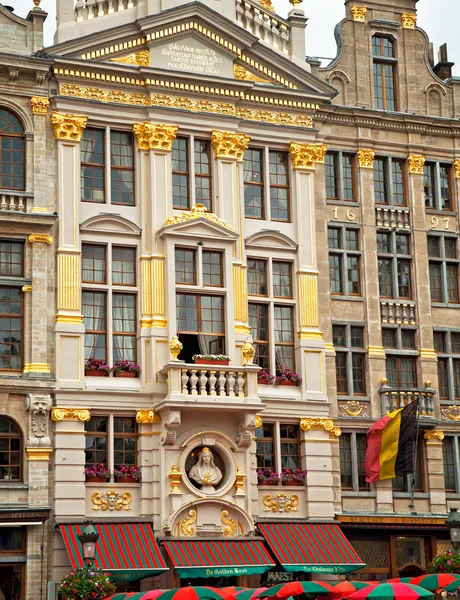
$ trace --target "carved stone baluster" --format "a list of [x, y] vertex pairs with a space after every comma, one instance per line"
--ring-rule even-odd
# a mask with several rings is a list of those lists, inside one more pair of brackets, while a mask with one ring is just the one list
[[271, 20], [269, 16], [265, 13], [263, 16], [264, 21], [263, 26], [261, 30], [261, 39], [262, 39], [268, 43], [271, 43]]
[[97, 16], [100, 17], [104, 16], [106, 14], [106, 10], [108, 13], [108, 7], [106, 7], [106, 4], [108, 4], [110, 0], [96, 0], [97, 8]]
[[382, 410], [382, 414], [385, 415], [389, 413], [390, 411], [390, 396], [388, 392], [384, 392], [382, 396], [382, 405], [383, 403]]
[[426, 394], [422, 392], [420, 395], [420, 399], [419, 410], [421, 415], [426, 415], [427, 413], [427, 396]]
[[96, 0], [86, 0], [86, 5], [88, 12], [87, 18], [90, 20], [97, 16], [97, 11], [95, 14], [95, 10], [97, 6], [97, 4]]
[[184, 371], [183, 369], [181, 377], [182, 389], [182, 394], [188, 395], [189, 393], [188, 386], [189, 378], [188, 373], [185, 369]]
[[391, 412], [399, 408], [399, 397], [398, 392], [391, 392]]
[[78, 0], [75, 6], [75, 18], [77, 22], [80, 22], [84, 20], [84, 12], [85, 4], [83, 0]]
[[282, 48], [281, 49], [284, 54], [288, 54], [289, 40], [289, 32], [286, 27], [285, 25], [281, 25], [280, 35], [280, 39]]
[[217, 383], [218, 391], [218, 395], [221, 396], [226, 396], [226, 388], [225, 390], [226, 384], [226, 375], [225, 371], [220, 371], [218, 374], [218, 385]]
[[209, 373], [208, 384], [209, 382], [209, 395], [212, 396], [216, 396], [216, 385], [217, 379], [215, 370], [210, 370]]
[[244, 18], [244, 28], [251, 32], [252, 34], [252, 19], [253, 21], [252, 6], [248, 3], [246, 1], [245, 5]]
[[414, 305], [410, 305], [409, 308], [409, 316], [410, 322], [411, 324], [415, 324], [415, 307]]
[[276, 48], [281, 51], [281, 47], [282, 45], [280, 41], [280, 33], [278, 27], [278, 23], [274, 20], [272, 20], [272, 25], [271, 29], [272, 37], [272, 45]]
[[235, 376], [234, 372], [228, 372], [227, 377], [227, 396], [235, 397]]
[[254, 15], [252, 23], [252, 28], [253, 32], [256, 37], [260, 37], [260, 32], [262, 26], [263, 28], [263, 21], [262, 16], [260, 10], [256, 9], [254, 9]]
[[389, 218], [390, 222], [390, 226], [392, 229], [396, 228], [395, 210], [391, 210], [390, 213]]
[[389, 228], [390, 224], [389, 217], [389, 213], [388, 209], [383, 209], [382, 214], [383, 212], [383, 227], [388, 228]]
[[11, 195], [9, 199], [9, 204], [8, 208], [10, 211], [14, 211], [16, 210], [15, 197], [14, 195]]
[[0, 205], [0, 209], [5, 210], [7, 209], [7, 204], [6, 195], [2, 194], [0, 197], [1, 200]]
[[207, 396], [207, 391], [206, 387], [207, 381], [207, 376], [206, 371], [203, 370], [199, 372], [199, 389], [200, 395], [205, 396]]
[[376, 226], [379, 227], [377, 228], [382, 227], [382, 212], [380, 207], [377, 207], [376, 210]]
[[408, 324], [408, 305], [404, 303], [401, 306], [401, 319], [404, 324]]
[[25, 206], [24, 202], [25, 200], [24, 196], [20, 195], [19, 194], [18, 199], [17, 210], [21, 212], [25, 212]]
[[198, 395], [197, 386], [198, 380], [197, 371], [194, 369], [190, 371], [190, 381], [191, 389], [190, 394], [193, 395]]
[[243, 26], [244, 14], [244, 9], [242, 5], [242, 1], [240, 0], [236, 0], [236, 17], [237, 23]]
[[245, 379], [244, 372], [237, 372], [236, 386], [237, 390], [237, 395], [240, 397], [244, 397], [245, 393], [244, 389]]
[[388, 322], [390, 323], [394, 323], [394, 303], [387, 303], [388, 318]]

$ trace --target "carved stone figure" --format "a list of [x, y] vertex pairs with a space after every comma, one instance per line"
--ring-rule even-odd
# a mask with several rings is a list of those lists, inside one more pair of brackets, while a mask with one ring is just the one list
[[200, 490], [207, 492], [214, 492], [215, 490], [214, 486], [220, 483], [223, 477], [222, 473], [219, 468], [215, 465], [213, 455], [210, 449], [206, 447], [204, 447], [199, 454], [197, 463], [191, 468], [188, 474], [189, 478], [202, 486]]
[[26, 408], [29, 412], [29, 435], [27, 441], [27, 447], [32, 448], [51, 447], [51, 440], [49, 434], [49, 415], [51, 410], [52, 402], [50, 395], [42, 395], [28, 394], [25, 401]]

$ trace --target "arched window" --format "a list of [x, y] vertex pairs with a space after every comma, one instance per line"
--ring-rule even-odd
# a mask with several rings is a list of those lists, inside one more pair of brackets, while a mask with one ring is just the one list
[[0, 189], [23, 190], [24, 189], [24, 135], [23, 128], [19, 120], [12, 113], [5, 109], [0, 108]]
[[18, 426], [9, 418], [1, 416], [0, 419], [0, 480], [8, 480], [15, 481], [22, 480], [22, 462], [23, 440], [21, 432]]

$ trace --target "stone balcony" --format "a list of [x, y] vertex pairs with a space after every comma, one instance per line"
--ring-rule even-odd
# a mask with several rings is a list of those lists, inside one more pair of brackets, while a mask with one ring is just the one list
[[230, 410], [234, 409], [241, 410], [242, 404], [251, 409], [261, 409], [262, 405], [258, 393], [257, 373], [261, 369], [256, 365], [249, 365], [243, 366], [233, 365], [227, 366], [190, 364], [179, 361], [172, 361], [162, 369], [161, 374], [168, 379], [168, 394], [164, 402], [170, 405], [186, 405], [221, 406], [226, 409]]
[[436, 390], [426, 385], [426, 388], [409, 388], [405, 389], [392, 387], [384, 382], [379, 391], [381, 398], [381, 404], [382, 416], [404, 407], [418, 400], [419, 402], [419, 408], [420, 424], [422, 427], [435, 426], [437, 422], [434, 407], [434, 398]]
[[412, 325], [416, 324], [416, 304], [410, 301], [404, 302], [393, 300], [380, 300], [381, 312], [381, 323], [404, 324]]
[[34, 203], [33, 194], [28, 192], [15, 190], [0, 190], [0, 211], [11, 211], [24, 213], [28, 213], [32, 211]]
[[396, 208], [381, 206], [376, 206], [376, 224], [377, 228], [386, 229], [397, 229], [410, 230], [411, 226], [411, 217], [409, 209], [405, 208]]
[[251, 0], [236, 0], [236, 18], [238, 23], [245, 29], [250, 32], [270, 46], [275, 48], [284, 54], [289, 54], [290, 40], [290, 26], [289, 22], [279, 17], [271, 10], [264, 8], [261, 3]]

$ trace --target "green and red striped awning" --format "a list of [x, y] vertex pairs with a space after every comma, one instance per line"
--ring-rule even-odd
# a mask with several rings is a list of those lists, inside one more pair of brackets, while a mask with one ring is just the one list
[[194, 578], [201, 577], [223, 577], [263, 573], [274, 567], [275, 563], [267, 551], [262, 541], [242, 539], [243, 540], [225, 540], [209, 541], [179, 540], [163, 542], [164, 547], [180, 577]]
[[[95, 525], [100, 536], [97, 544], [95, 566], [100, 568], [109, 573], [111, 578], [115, 580], [136, 580], [159, 574], [168, 570], [154, 536], [153, 528], [147, 523], [99, 523]], [[78, 538], [82, 526], [78, 524], [62, 524], [60, 529], [72, 568], [84, 567], [82, 547]]]
[[338, 525], [331, 523], [316, 524], [312, 523], [259, 523], [258, 527], [275, 556], [287, 572], [303, 572], [341, 574], [351, 572], [363, 568], [365, 565], [341, 531]]

